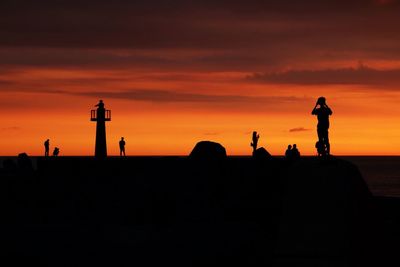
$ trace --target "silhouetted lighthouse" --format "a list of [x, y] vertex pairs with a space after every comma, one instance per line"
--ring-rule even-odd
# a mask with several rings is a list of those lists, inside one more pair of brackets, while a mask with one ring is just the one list
[[98, 107], [97, 110], [91, 110], [91, 121], [95, 121], [97, 122], [96, 129], [96, 136], [95, 153], [95, 157], [101, 158], [107, 156], [106, 134], [105, 123], [107, 121], [111, 121], [111, 111], [104, 108], [104, 104], [102, 100], [100, 100], [98, 104], [94, 106]]

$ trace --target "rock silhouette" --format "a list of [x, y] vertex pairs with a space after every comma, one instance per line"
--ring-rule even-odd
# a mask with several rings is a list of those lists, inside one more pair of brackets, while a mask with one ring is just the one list
[[14, 162], [15, 161], [9, 158], [8, 158], [3, 161], [3, 168], [5, 172], [15, 172], [17, 169], [17, 164]]
[[17, 158], [17, 165], [19, 170], [24, 172], [28, 172], [33, 170], [33, 167], [32, 162], [29, 156], [25, 153], [20, 153]]
[[220, 144], [215, 142], [209, 141], [199, 141], [195, 146], [191, 152], [189, 156], [189, 158], [199, 160], [221, 160], [226, 159], [227, 155], [226, 153], [226, 149]]
[[259, 147], [261, 148], [256, 149], [253, 154], [253, 157], [256, 159], [268, 159], [272, 158], [271, 154], [263, 147]]
[[[110, 157], [101, 161], [91, 157], [71, 157], [49, 158], [40, 157], [37, 163], [37, 170], [28, 175], [18, 172], [9, 179], [0, 179], [2, 222], [0, 243], [5, 255], [1, 261], [12, 260], [16, 266], [190, 266], [395, 266], [375, 263], [373, 258], [398, 260], [399, 226], [392, 221], [383, 227], [375, 222], [382, 217], [375, 215], [374, 200], [356, 166], [333, 157], [326, 161], [306, 157], [300, 158], [296, 164], [287, 164], [283, 159], [256, 161], [249, 157], [227, 157], [222, 161], [214, 161], [209, 164], [188, 160], [184, 157], [128, 157], [123, 159]], [[397, 214], [399, 205], [395, 204], [387, 213]], [[213, 152], [221, 150], [220, 144], [211, 145]], [[381, 229], [388, 229], [384, 235], [377, 235]]]
[[[27, 175], [14, 176], [10, 179], [0, 179], [3, 200], [0, 204], [3, 216], [0, 244], [4, 247], [8, 259], [13, 260], [20, 266], [102, 266], [160, 266], [166, 264], [173, 266], [356, 266], [387, 266], [372, 263], [371, 257], [375, 255], [380, 258], [379, 247], [388, 248], [373, 232], [380, 228], [374, 223], [375, 213], [371, 203], [373, 199], [356, 166], [340, 160], [321, 161], [316, 158], [300, 158], [297, 164], [287, 165], [285, 160], [256, 161], [249, 157], [228, 157], [224, 160], [205, 164], [179, 157], [146, 157], [108, 158], [100, 162], [94, 158], [38, 158], [37, 171], [32, 173], [32, 179], [25, 179]], [[394, 234], [395, 245], [398, 240]]]

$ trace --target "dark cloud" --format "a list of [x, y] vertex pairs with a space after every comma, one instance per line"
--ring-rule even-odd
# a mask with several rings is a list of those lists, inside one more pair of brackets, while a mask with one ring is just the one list
[[14, 81], [4, 80], [0, 79], [0, 86], [5, 86], [9, 85], [14, 84]]
[[258, 97], [238, 95], [213, 95], [209, 94], [187, 93], [173, 91], [157, 90], [137, 90], [132, 90], [120, 92], [106, 91], [92, 92], [72, 93], [83, 96], [117, 99], [154, 102], [171, 103], [209, 103], [222, 104], [227, 103], [232, 104], [236, 103], [241, 104], [255, 103], [262, 104], [289, 103], [294, 103], [300, 101], [304, 101], [305, 98], [291, 97], [273, 96], [265, 97], [267, 96]]
[[[118, 99], [134, 101], [140, 101], [162, 103], [197, 103], [220, 104], [250, 104], [269, 105], [290, 104], [312, 100], [306, 97], [284, 96], [257, 96], [235, 95], [222, 95], [212, 94], [188, 93], [175, 91], [147, 89], [134, 89], [123, 91], [71, 91], [55, 89], [22, 89], [20, 90], [13, 90], [13, 92], [27, 93], [46, 94], [74, 95], [78, 96], [93, 97], [101, 99]], [[9, 90], [4, 90], [1, 92], [9, 92]]]
[[378, 70], [364, 66], [360, 66], [356, 68], [328, 69], [318, 70], [293, 70], [282, 72], [258, 74], [258, 73], [248, 76], [246, 79], [250, 81], [275, 84], [287, 84], [310, 85], [330, 85], [339, 84], [377, 85], [400, 84], [400, 69], [382, 70]]
[[294, 133], [299, 132], [310, 131], [310, 129], [307, 129], [303, 127], [299, 127], [290, 129], [289, 128], [289, 132]]
[[227, 51], [204, 51], [199, 54], [195, 51], [189, 52], [180, 56], [178, 51], [158, 51], [140, 50], [118, 51], [111, 50], [52, 48], [25, 48], [21, 47], [13, 48], [0, 48], [0, 72], [22, 67], [35, 68], [53, 68], [76, 69], [88, 68], [93, 69], [138, 69], [142, 71], [149, 70], [195, 70], [218, 71], [238, 71], [251, 68], [261, 69], [270, 66], [279, 64], [276, 58], [269, 56], [261, 57], [251, 54]]
[[[400, 6], [399, 1], [389, 0], [312, 0], [297, 1], [289, 0], [275, 1], [248, 0], [250, 1], [226, 0], [219, 1], [203, 0], [185, 1], [181, 0], [161, 1], [107, 1], [103, 0], [73, 1], [49, 0], [37, 1], [3, 0], [0, 3], [0, 65], [45, 67], [110, 68], [123, 67], [171, 69], [196, 69], [215, 71], [255, 71], [277, 69], [294, 64], [333, 60], [400, 59]], [[203, 53], [181, 57], [188, 51]], [[129, 53], [114, 53], [121, 50], [130, 51]], [[171, 51], [177, 51], [175, 56]]]
[[4, 48], [0, 49], [0, 65], [7, 66], [19, 66], [42, 67], [84, 67], [86, 66], [102, 68], [106, 67], [111, 69], [117, 67], [124, 67], [136, 65], [139, 65], [143, 67], [172, 65], [174, 62], [166, 57], [151, 55], [145, 55], [132, 51], [129, 53], [117, 53], [113, 51], [92, 50], [80, 49], [52, 48], [38, 48], [34, 49], [28, 48], [20, 48]]
[[2, 0], [0, 6], [0, 45], [7, 46], [89, 48], [128, 48], [132, 49], [167, 48], [235, 49], [259, 47], [267, 50], [294, 45], [327, 45], [331, 48], [338, 47], [337, 51], [350, 45], [348, 48], [365, 48], [371, 40], [375, 40], [372, 47], [376, 47], [376, 40], [399, 40], [397, 33], [399, 29], [399, 4], [394, 1], [389, 5], [376, 5], [382, 1], [364, 0], [333, 0], [319, 1], [315, 0], [295, 1], [290, 0], [270, 1], [251, 0], [247, 1], [147, 1], [86, 1], [82, 2], [66, 1], [8, 1]]

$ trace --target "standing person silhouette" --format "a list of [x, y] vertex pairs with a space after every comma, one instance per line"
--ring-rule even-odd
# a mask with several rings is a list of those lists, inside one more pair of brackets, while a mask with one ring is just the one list
[[49, 149], [50, 145], [49, 140], [48, 138], [44, 143], [45, 151], [45, 157], [48, 156], [49, 156]]
[[124, 140], [124, 137], [121, 137], [121, 140], [119, 142], [120, 152], [120, 156], [126, 156], [125, 153], [125, 144], [126, 144]]
[[292, 145], [289, 144], [286, 151], [285, 152], [285, 158], [287, 159], [291, 159], [292, 157]]
[[292, 152], [292, 156], [295, 160], [296, 159], [300, 158], [300, 153], [297, 147], [297, 144], [293, 144]]
[[319, 97], [313, 110], [312, 111], [312, 115], [316, 115], [318, 119], [317, 130], [318, 138], [321, 145], [325, 145], [326, 149], [326, 154], [330, 156], [330, 147], [328, 130], [329, 128], [329, 116], [332, 115], [332, 110], [327, 106], [325, 97]]

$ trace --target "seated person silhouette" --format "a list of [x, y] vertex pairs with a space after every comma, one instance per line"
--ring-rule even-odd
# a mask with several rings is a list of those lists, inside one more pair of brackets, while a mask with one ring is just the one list
[[125, 144], [126, 144], [124, 140], [124, 137], [121, 137], [121, 140], [119, 142], [120, 152], [120, 156], [126, 156], [125, 153]]
[[292, 153], [291, 151], [292, 157], [293, 159], [297, 159], [300, 158], [300, 153], [298, 149], [296, 144], [293, 144]]
[[287, 149], [285, 153], [285, 158], [287, 159], [291, 159], [292, 157], [292, 146], [289, 144]]
[[251, 144], [250, 145], [252, 148], [253, 146], [253, 155], [254, 155], [256, 150], [257, 150], [259, 136], [256, 131], [253, 131], [252, 140]]
[[44, 142], [45, 152], [45, 156], [49, 156], [49, 145], [50, 147], [49, 139], [48, 139]]
[[319, 142], [321, 142], [326, 148], [326, 154], [329, 155], [330, 153], [330, 147], [328, 130], [329, 128], [329, 116], [332, 115], [332, 110], [327, 106], [325, 97], [319, 97], [314, 108], [312, 111], [312, 115], [316, 115], [318, 119], [317, 131]]
[[55, 147], [53, 152], [53, 156], [57, 157], [59, 155], [59, 151], [60, 151], [58, 147]]

